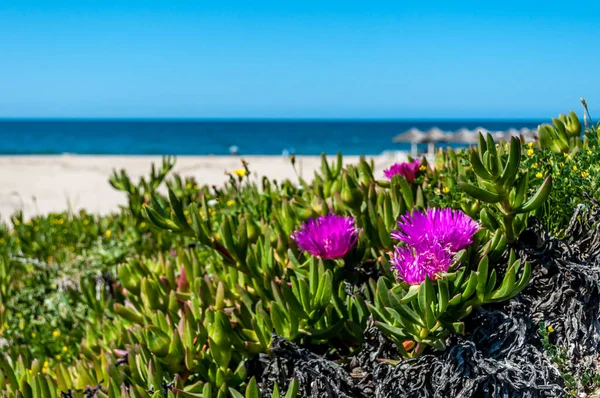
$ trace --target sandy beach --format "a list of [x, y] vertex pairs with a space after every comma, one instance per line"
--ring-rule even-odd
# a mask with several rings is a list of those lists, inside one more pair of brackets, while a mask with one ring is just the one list
[[[149, 175], [152, 161], [160, 166], [161, 158], [156, 156], [94, 156], [63, 155], [59, 156], [0, 156], [0, 218], [5, 221], [14, 213], [22, 209], [26, 218], [39, 214], [69, 210], [76, 211], [83, 208], [90, 212], [106, 214], [117, 210], [119, 205], [127, 203], [125, 194], [114, 189], [108, 181], [113, 169], [125, 169], [133, 180], [137, 181], [140, 177]], [[192, 157], [178, 157], [174, 171], [184, 176], [194, 176], [201, 184], [220, 185], [228, 179], [224, 172], [240, 168], [240, 157], [226, 156], [197, 156]], [[248, 162], [254, 178], [265, 176], [274, 179], [295, 179], [295, 173], [288, 159], [280, 156], [248, 156], [243, 158]], [[304, 178], [311, 179], [315, 172], [320, 166], [320, 158], [312, 156], [297, 156], [297, 169]], [[376, 169], [379, 176], [385, 168], [400, 158], [391, 156], [374, 158]], [[345, 164], [356, 163], [359, 158], [355, 156], [344, 157]]]

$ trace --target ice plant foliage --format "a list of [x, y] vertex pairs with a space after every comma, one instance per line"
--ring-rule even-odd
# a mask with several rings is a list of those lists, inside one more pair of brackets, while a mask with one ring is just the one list
[[416, 175], [421, 167], [421, 162], [417, 159], [412, 162], [408, 162], [396, 163], [384, 171], [385, 177], [391, 180], [393, 176], [399, 174], [405, 177], [408, 182], [410, 183], [414, 182]]
[[335, 214], [328, 215], [310, 219], [303, 224], [298, 230], [293, 233], [291, 237], [302, 250], [308, 252], [314, 256], [329, 259], [341, 258], [356, 244], [358, 231], [356, 227], [354, 218], [350, 217], [339, 216]]
[[[533, 195], [528, 196], [530, 175], [519, 175], [522, 153], [521, 140], [513, 136], [509, 144], [502, 147], [502, 151], [498, 152], [498, 146], [489, 132], [485, 137], [480, 133], [477, 148], [470, 148], [470, 161], [472, 169], [477, 176], [476, 183], [471, 183], [463, 178], [457, 183], [463, 192], [480, 202], [489, 204], [491, 208], [482, 210], [481, 218], [482, 224], [492, 230], [500, 228], [505, 235], [507, 244], [513, 243], [525, 228], [528, 214], [543, 205], [552, 190], [552, 176], [546, 177]], [[488, 211], [499, 212], [502, 216], [500, 224], [487, 216]], [[566, 141], [561, 143], [567, 150], [569, 145], [569, 138], [565, 135]], [[544, 142], [542, 133], [544, 126], [540, 126], [540, 143]], [[560, 120], [558, 125], [564, 133], [565, 127]], [[543, 178], [541, 172], [535, 178]], [[534, 161], [538, 160], [539, 155], [535, 155]], [[556, 147], [560, 154], [561, 149]]]
[[396, 247], [391, 261], [392, 269], [397, 271], [399, 278], [410, 284], [421, 284], [428, 275], [430, 279], [435, 279], [439, 273], [447, 271], [452, 263], [452, 256], [472, 243], [473, 236], [479, 228], [479, 224], [474, 221], [460, 210], [444, 209], [427, 209], [425, 213], [416, 211], [412, 215], [408, 213], [402, 217], [398, 223], [399, 229], [392, 231], [391, 237], [407, 244], [402, 247]]

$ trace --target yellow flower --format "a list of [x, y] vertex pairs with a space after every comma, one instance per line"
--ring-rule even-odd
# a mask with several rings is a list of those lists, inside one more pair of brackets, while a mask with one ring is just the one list
[[7, 322], [4, 322], [3, 327], [5, 329], [9, 329], [9, 326]]
[[191, 189], [192, 185], [189, 183], [187, 183], [186, 186], [187, 189]]
[[107, 230], [105, 234], [107, 239], [110, 239], [111, 235], [111, 230]]
[[54, 336], [52, 337], [59, 337], [61, 334], [61, 332], [57, 330], [55, 330], [52, 335]]
[[195, 191], [196, 190], [200, 189], [199, 188], [199, 187], [196, 183], [194, 186]]
[[428, 168], [424, 165], [421, 165], [419, 168], [420, 171], [424, 171]]
[[569, 154], [567, 153], [563, 153], [563, 156], [566, 158], [570, 157], [569, 156]]
[[547, 328], [547, 330], [549, 333], [553, 333], [555, 330], [550, 324]]
[[68, 348], [65, 346], [63, 346], [62, 349], [62, 351], [66, 353], [67, 351], [68, 353]]
[[542, 178], [543, 176], [544, 175], [540, 172], [539, 172], [534, 175], [538, 178]]
[[592, 155], [592, 151], [590, 150], [588, 150], [587, 153], [588, 155]]
[[532, 143], [534, 142], [529, 142], [528, 145], [531, 149], [532, 148], [534, 144]]
[[186, 217], [189, 213], [189, 210], [185, 209], [187, 210], [184, 210], [184, 215], [186, 215]]
[[448, 187], [443, 187], [442, 192], [445, 193], [445, 194], [450, 192], [450, 188]]
[[25, 325], [24, 319], [23, 321], [22, 319], [19, 323], [19, 329], [22, 329], [20, 330], [24, 329]]
[[245, 176], [246, 174], [246, 170], [244, 169], [237, 169], [233, 171], [234, 174], [241, 178]]
[[528, 156], [532, 156], [534, 154], [534, 150], [531, 148], [527, 150], [527, 154]]
[[564, 161], [563, 163], [562, 161], [560, 164], [561, 167], [564, 167], [565, 165]]
[[534, 163], [532, 166], [532, 168], [537, 169], [538, 167], [538, 163]]
[[589, 172], [585, 171], [584, 170], [581, 174], [582, 177], [585, 178], [589, 177], [590, 173], [589, 175]]
[[47, 368], [49, 366], [49, 362], [47, 361], [46, 360], [43, 364], [43, 367]]
[[59, 361], [61, 360], [61, 355], [59, 354], [58, 353], [55, 357], [56, 360]]
[[573, 165], [575, 166], [572, 167], [573, 171], [577, 171], [578, 170], [577, 166]]
[[32, 332], [31, 335], [32, 338], [35, 338], [36, 337], [36, 333], [34, 332]]
[[215, 239], [220, 240], [221, 236], [220, 238], [220, 234], [216, 233], [214, 235]]
[[142, 228], [146, 226], [146, 223], [145, 222], [141, 222], [140, 226], [142, 227]]
[[84, 225], [88, 225], [89, 224], [89, 220], [87, 219], [86, 218], [83, 222]]
[[229, 200], [226, 202], [227, 206], [233, 206], [235, 203], [235, 201], [233, 200]]
[[42, 375], [43, 374], [47, 373], [47, 368], [43, 367], [41, 370]]
[[20, 313], [19, 312], [16, 316], [18, 317], [16, 318], [20, 318], [18, 319], [22, 318], [22, 314]]

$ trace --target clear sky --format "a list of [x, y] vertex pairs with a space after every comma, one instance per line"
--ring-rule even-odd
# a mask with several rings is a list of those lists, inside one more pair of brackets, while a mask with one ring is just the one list
[[585, 96], [593, 114], [600, 120], [600, 2], [506, 1], [311, 1], [213, 0], [173, 1], [1, 0], [0, 5], [0, 117], [121, 117], [362, 118], [539, 118], [548, 118], [572, 108], [581, 114], [580, 97]]

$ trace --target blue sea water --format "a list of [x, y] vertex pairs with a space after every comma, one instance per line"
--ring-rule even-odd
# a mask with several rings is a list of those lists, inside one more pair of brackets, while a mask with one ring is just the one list
[[118, 155], [155, 155], [162, 154], [185, 155], [229, 155], [231, 146], [237, 146], [240, 155], [281, 155], [284, 151], [301, 155], [335, 154], [339, 151], [346, 155], [377, 155], [385, 151], [410, 150], [410, 143], [391, 143], [394, 136], [414, 127], [424, 130], [436, 126], [446, 131], [455, 131], [464, 127], [471, 129], [481, 126], [491, 131], [504, 130], [511, 128], [534, 128], [543, 121], [531, 120], [451, 120], [395, 120], [369, 121], [341, 120], [319, 121], [278, 120], [274, 121], [253, 120], [249, 121], [230, 120], [73, 120], [0, 120], [0, 154], [7, 155], [55, 154]]

